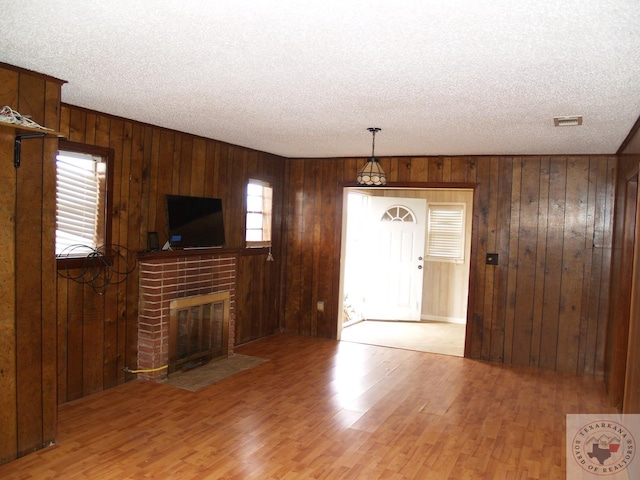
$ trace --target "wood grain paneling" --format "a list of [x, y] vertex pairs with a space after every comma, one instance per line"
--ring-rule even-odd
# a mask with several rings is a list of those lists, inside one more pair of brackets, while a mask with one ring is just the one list
[[[274, 185], [274, 210], [280, 213], [284, 191], [284, 160], [276, 156], [63, 104], [60, 129], [74, 142], [113, 148], [115, 154], [113, 198], [112, 241], [127, 258], [117, 258], [114, 267], [117, 271], [126, 271], [125, 264], [135, 258], [136, 252], [146, 250], [148, 230], [158, 232], [161, 245], [165, 243], [168, 235], [164, 202], [166, 194], [176, 194], [220, 197], [223, 201], [227, 247], [242, 250], [238, 262], [238, 298], [235, 339], [238, 344], [268, 335], [278, 330], [278, 302], [281, 255], [281, 214], [274, 215], [274, 255], [277, 261], [266, 263], [266, 250], [243, 251], [245, 186], [248, 178], [265, 178]], [[133, 369], [137, 366], [138, 273], [136, 269], [127, 277], [114, 278], [114, 283], [103, 292], [97, 292], [83, 284], [58, 277], [58, 362], [59, 380], [58, 401], [62, 403], [120, 384], [130, 378], [121, 369], [126, 366]], [[75, 276], [80, 272], [72, 271], [70, 276]]]
[[[57, 354], [56, 335], [57, 331], [56, 314], [57, 295], [56, 288], [57, 271], [55, 262], [50, 259], [51, 252], [55, 244], [55, 230], [50, 226], [55, 225], [56, 211], [56, 204], [52, 193], [55, 191], [55, 173], [56, 169], [54, 160], [58, 146], [58, 138], [44, 138], [42, 173], [43, 181], [42, 214], [41, 272], [42, 303], [42, 353], [43, 401], [43, 445], [55, 438], [57, 427]], [[46, 81], [45, 89], [44, 124], [58, 126], [60, 111], [60, 82]]]
[[[15, 132], [9, 129], [0, 129], [0, 156], [4, 164], [0, 171], [0, 229], [0, 241], [3, 247], [0, 251], [0, 378], [2, 385], [0, 392], [0, 429], [3, 433], [0, 437], [0, 464], [16, 458], [17, 454], [17, 424], [18, 418], [16, 404], [17, 389], [16, 384], [16, 285], [15, 250], [16, 246], [15, 227], [16, 192], [16, 173], [12, 165]], [[9, 105], [18, 105], [18, 85], [19, 73], [0, 67], [0, 98]]]
[[[17, 352], [18, 452], [19, 456], [29, 453], [41, 442], [42, 423], [32, 419], [40, 418], [43, 406], [42, 359], [41, 353], [42, 339], [42, 315], [40, 301], [32, 300], [42, 298], [40, 271], [42, 260], [42, 202], [44, 193], [42, 184], [43, 150], [44, 140], [38, 139], [22, 141], [22, 158], [21, 167], [17, 169], [16, 202], [16, 301], [19, 317], [16, 322]], [[44, 80], [21, 74], [18, 110], [29, 111], [38, 118], [43, 118], [43, 108]]]
[[[483, 342], [489, 342], [491, 353], [490, 359], [500, 362], [505, 361], [505, 344], [507, 308], [507, 289], [510, 269], [509, 258], [509, 252], [511, 225], [511, 201], [513, 178], [513, 162], [511, 158], [506, 157], [490, 160], [497, 163], [498, 176], [497, 181], [492, 183], [494, 187], [489, 190], [489, 199], [497, 194], [495, 205], [497, 218], [495, 231], [490, 231], [489, 236], [494, 238], [495, 249], [493, 253], [498, 253], [500, 259], [497, 267], [485, 266], [482, 258], [475, 262], [478, 267], [478, 272], [490, 271], [495, 270], [493, 288], [485, 290], [484, 295], [492, 298], [493, 310], [490, 318], [482, 322], [483, 325], [490, 324], [490, 328], [483, 328], [481, 337]], [[482, 177], [478, 177], [478, 182], [482, 182]], [[473, 276], [469, 282], [473, 283]], [[476, 314], [480, 317], [480, 311]], [[472, 343], [478, 341], [472, 339]], [[477, 288], [474, 293], [479, 292]]]
[[[638, 309], [640, 293], [637, 286], [638, 278], [638, 248], [637, 244], [639, 187], [638, 180], [640, 161], [640, 118], [625, 143], [625, 148], [620, 155], [616, 179], [615, 214], [611, 271], [609, 320], [607, 326], [605, 370], [605, 381], [611, 403], [626, 413], [640, 413], [640, 394], [637, 381], [640, 376], [640, 357], [637, 352], [639, 345], [638, 334], [640, 322]], [[599, 231], [594, 242], [601, 241], [602, 235]]]
[[[636, 240], [640, 237], [640, 222], [636, 222], [634, 235], [636, 239], [634, 249], [632, 264], [631, 298], [629, 316], [629, 324], [624, 394], [622, 411], [626, 414], [640, 414], [640, 355], [638, 352], [640, 348], [640, 294], [638, 293], [640, 289], [640, 242]], [[636, 215], [640, 208], [640, 197], [636, 196]], [[638, 178], [636, 176], [634, 179], [637, 187]]]
[[[0, 316], [0, 375], [2, 382], [0, 397], [0, 464], [41, 448], [54, 440], [56, 425], [56, 380], [55, 261], [53, 257], [55, 220], [54, 155], [57, 148], [56, 137], [23, 139], [20, 168], [13, 167], [13, 149], [16, 132], [3, 125], [0, 134], [0, 150], [3, 154], [2, 195], [0, 199], [0, 222], [3, 248], [0, 257], [0, 293], [2, 308]], [[8, 105], [42, 125], [58, 130], [61, 81], [18, 69], [12, 69], [1, 65], [0, 70], [0, 105]]]
[[[609, 285], [608, 271], [602, 267], [610, 256], [611, 246], [604, 233], [612, 229], [612, 218], [606, 205], [612, 203], [615, 156], [555, 156], [551, 157], [434, 157], [382, 158], [381, 163], [396, 186], [424, 187], [433, 182], [468, 182], [477, 184], [474, 197], [472, 261], [466, 355], [472, 358], [535, 366], [572, 372], [603, 373], [604, 333], [608, 295], [602, 291], [592, 292], [592, 285]], [[329, 286], [339, 284], [339, 270], [319, 268], [324, 258], [340, 258], [340, 239], [336, 236], [319, 239], [315, 225], [338, 233], [342, 227], [342, 204], [329, 199], [341, 199], [343, 187], [355, 185], [350, 183], [363, 159], [323, 159], [319, 161], [292, 158], [287, 164], [287, 191], [284, 215], [287, 232], [284, 248], [285, 262], [283, 277], [284, 301], [282, 325], [285, 331], [307, 335], [333, 337], [337, 315], [318, 316], [315, 302], [325, 300], [325, 309], [338, 312], [339, 300]], [[499, 266], [484, 265], [485, 253], [499, 253]], [[601, 241], [597, 246], [593, 242], [596, 230]], [[327, 306], [327, 299], [334, 297], [334, 302]]]

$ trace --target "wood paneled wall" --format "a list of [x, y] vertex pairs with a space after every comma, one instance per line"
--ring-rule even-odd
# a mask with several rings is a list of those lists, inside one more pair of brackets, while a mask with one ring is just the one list
[[[53, 160], [57, 147], [57, 137], [22, 139], [21, 166], [14, 169], [13, 160], [15, 130], [2, 124], [0, 128], [0, 244], [0, 368], [0, 464], [43, 447], [54, 441], [56, 424], [55, 319], [55, 271], [54, 247], [55, 197], [48, 192], [55, 192], [55, 169]], [[24, 115], [30, 115], [35, 122], [53, 129], [58, 128], [61, 81], [0, 64], [0, 106], [7, 105]]]
[[[472, 258], [466, 355], [472, 358], [573, 372], [602, 374], [607, 319], [616, 158], [612, 156], [583, 156], [443, 157], [382, 158], [381, 163], [394, 186], [423, 186], [440, 184], [477, 183], [474, 195]], [[336, 335], [339, 300], [340, 246], [343, 186], [351, 186], [364, 159], [291, 159], [288, 164], [285, 206], [285, 261], [282, 292], [285, 297], [282, 325], [284, 331], [307, 335], [332, 337]], [[499, 266], [485, 266], [485, 253], [499, 253]], [[316, 310], [317, 301], [325, 301], [324, 313]]]
[[626, 413], [640, 413], [640, 337], [638, 333], [640, 329], [640, 290], [638, 286], [640, 279], [640, 260], [638, 234], [640, 224], [637, 220], [639, 211], [638, 180], [640, 161], [640, 119], [619, 158], [615, 203], [614, 242], [611, 267], [611, 299], [606, 354], [605, 381], [611, 403]]
[[[161, 246], [168, 239], [164, 201], [165, 194], [176, 194], [220, 197], [223, 201], [227, 248], [239, 250], [235, 343], [240, 344], [272, 333], [278, 329], [278, 304], [281, 233], [280, 229], [285, 165], [283, 159], [273, 155], [148, 125], [68, 105], [62, 105], [60, 130], [72, 141], [112, 148], [115, 152], [115, 164], [112, 231], [112, 244], [124, 247], [130, 257], [147, 248], [147, 231], [158, 231]], [[122, 367], [136, 368], [138, 292], [138, 277], [136, 270], [121, 283], [110, 285], [104, 294], [97, 293], [89, 286], [58, 277], [58, 402], [64, 402], [108, 388], [126, 381]], [[244, 206], [247, 180], [253, 177], [271, 181], [274, 188], [274, 248], [276, 262], [266, 263], [266, 250], [244, 250]]]

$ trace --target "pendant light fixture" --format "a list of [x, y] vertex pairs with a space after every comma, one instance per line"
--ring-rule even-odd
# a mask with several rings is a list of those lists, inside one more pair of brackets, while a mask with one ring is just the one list
[[371, 132], [373, 137], [372, 142], [372, 152], [371, 156], [366, 163], [358, 173], [357, 176], [357, 183], [361, 185], [378, 186], [386, 185], [387, 181], [387, 177], [380, 164], [378, 159], [374, 157], [375, 147], [375, 134], [382, 129], [375, 127], [371, 127], [366, 130]]

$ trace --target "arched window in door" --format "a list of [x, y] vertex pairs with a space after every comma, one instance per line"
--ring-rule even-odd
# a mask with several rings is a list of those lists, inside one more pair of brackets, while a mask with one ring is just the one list
[[417, 223], [413, 212], [407, 208], [398, 204], [387, 209], [382, 216], [381, 221], [406, 222], [413, 223]]

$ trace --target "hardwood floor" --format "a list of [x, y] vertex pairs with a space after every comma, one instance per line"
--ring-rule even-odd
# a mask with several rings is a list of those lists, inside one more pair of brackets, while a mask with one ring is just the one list
[[195, 393], [161, 384], [136, 381], [60, 406], [57, 444], [0, 467], [1, 479], [259, 479], [565, 479], [565, 413], [615, 413], [607, 402], [602, 380], [535, 369], [510, 367], [449, 356], [290, 335], [275, 335], [237, 348], [237, 353], [268, 358], [267, 362]]

